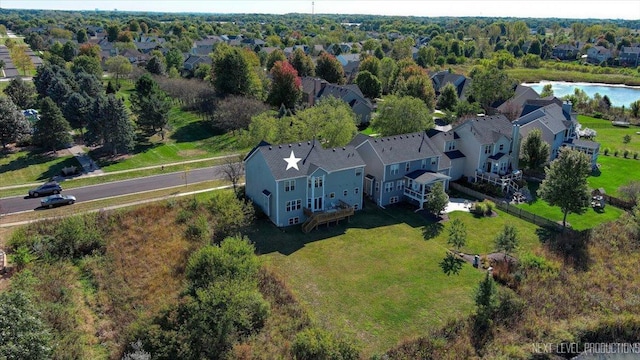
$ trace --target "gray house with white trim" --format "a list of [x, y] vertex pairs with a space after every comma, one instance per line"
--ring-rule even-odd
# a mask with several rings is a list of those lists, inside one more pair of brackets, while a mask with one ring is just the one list
[[402, 201], [408, 201], [418, 205], [421, 209], [428, 198], [431, 187], [437, 182], [441, 182], [447, 190], [449, 179], [450, 161], [442, 152], [437, 150], [425, 131], [420, 132], [377, 138], [359, 134], [349, 143], [354, 146], [366, 164], [366, 175], [364, 181], [364, 194], [380, 206], [384, 206]]
[[324, 216], [328, 214], [339, 214], [345, 211], [351, 215], [354, 211], [362, 208], [362, 194], [365, 163], [353, 146], [323, 149], [317, 140], [297, 143], [274, 145], [262, 142], [249, 153], [245, 159], [246, 194], [270, 219], [277, 226], [282, 227], [305, 222], [316, 214]]

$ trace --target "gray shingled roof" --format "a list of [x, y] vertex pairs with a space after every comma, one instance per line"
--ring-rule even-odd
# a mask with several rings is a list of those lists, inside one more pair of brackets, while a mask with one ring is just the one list
[[569, 139], [571, 140], [564, 142], [567, 144], [572, 144], [579, 147], [594, 149], [597, 149], [600, 145], [599, 143], [587, 140], [575, 139]]
[[531, 112], [528, 114], [517, 119], [514, 123], [523, 126], [536, 121], [548, 128], [554, 135], [567, 129], [566, 123], [566, 119], [561, 106], [554, 102], [546, 106]]
[[[353, 146], [348, 145], [344, 147], [324, 149], [321, 147], [320, 143], [314, 140], [305, 142], [279, 145], [270, 145], [266, 143], [256, 148], [249, 156], [254, 155], [253, 152], [260, 152], [264, 158], [272, 174], [276, 180], [280, 180], [310, 175], [314, 171], [320, 168], [330, 173], [336, 171], [340, 170], [365, 166], [365, 163]], [[290, 158], [292, 151], [295, 158], [301, 158], [297, 163], [298, 169], [292, 168], [286, 169], [288, 164], [285, 158]]]
[[425, 132], [412, 133], [379, 138], [371, 138], [368, 140], [377, 154], [385, 165], [393, 164], [403, 162], [417, 160], [438, 156], [442, 154], [431, 141]]
[[461, 158], [466, 156], [459, 150], [452, 150], [454, 151], [449, 151], [444, 153], [450, 160]]
[[504, 115], [500, 114], [499, 115], [485, 116], [481, 116], [470, 119], [466, 121], [456, 129], [467, 124], [471, 124], [472, 133], [481, 144], [493, 144], [503, 135], [510, 139], [512, 138], [512, 124]]

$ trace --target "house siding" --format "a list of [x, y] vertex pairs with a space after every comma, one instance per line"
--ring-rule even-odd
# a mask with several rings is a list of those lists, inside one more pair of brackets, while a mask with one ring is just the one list
[[[250, 179], [262, 179], [262, 181], [250, 181], [246, 182], [245, 189], [246, 196], [249, 198], [268, 215], [272, 222], [276, 223], [276, 213], [277, 208], [276, 199], [276, 183], [274, 178], [269, 169], [267, 164], [262, 156], [251, 156], [247, 161], [245, 166], [246, 170], [245, 178]], [[271, 194], [270, 207], [265, 201], [265, 195], [261, 192], [265, 190], [269, 191]]]
[[356, 149], [363, 160], [367, 164], [365, 168], [365, 175], [368, 174], [374, 177], [374, 183], [372, 187], [372, 194], [368, 194], [379, 206], [380, 191], [382, 191], [381, 185], [378, 187], [378, 191], [375, 190], [376, 186], [375, 183], [382, 184], [384, 172], [384, 166], [379, 158], [376, 154], [372, 146], [367, 142], [365, 142]]

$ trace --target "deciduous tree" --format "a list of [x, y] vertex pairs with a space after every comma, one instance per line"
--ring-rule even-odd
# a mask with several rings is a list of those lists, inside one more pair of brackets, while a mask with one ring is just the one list
[[439, 216], [445, 209], [449, 201], [449, 197], [444, 190], [444, 186], [442, 182], [436, 182], [432, 187], [430, 191], [428, 199], [424, 205], [426, 210], [434, 215]]
[[146, 69], [146, 70], [153, 74], [160, 75], [164, 75], [166, 71], [166, 66], [163, 61], [156, 56], [154, 56], [147, 62]]
[[437, 107], [442, 110], [448, 110], [453, 111], [456, 107], [458, 101], [458, 97], [456, 87], [451, 83], [447, 83], [442, 89], [437, 101]]
[[475, 73], [472, 80], [471, 87], [472, 94], [476, 101], [478, 101], [485, 110], [488, 111], [491, 105], [498, 100], [508, 100], [514, 93], [511, 80], [505, 72], [495, 67], [491, 67], [487, 69], [482, 69]]
[[339, 84], [344, 84], [344, 71], [340, 62], [334, 56], [324, 52], [318, 57], [315, 71], [317, 76], [325, 80], [330, 83]]
[[236, 130], [248, 128], [252, 117], [257, 115], [269, 109], [264, 103], [254, 98], [238, 96], [229, 96], [217, 102], [212, 119], [212, 125], [217, 128], [226, 132], [230, 131], [235, 132]]
[[382, 85], [379, 79], [367, 70], [360, 70], [357, 75], [355, 80], [355, 84], [357, 84], [360, 89], [365, 97], [372, 99], [376, 98], [380, 96], [382, 91]]
[[26, 75], [28, 70], [33, 70], [34, 66], [31, 59], [27, 53], [27, 48], [25, 44], [20, 44], [22, 45], [17, 45], [11, 48], [10, 55], [12, 60], [14, 64], [17, 68], [22, 70], [23, 75]]
[[382, 84], [382, 94], [388, 94], [393, 91], [393, 87], [395, 83], [398, 71], [398, 67], [394, 59], [388, 57], [384, 57], [381, 61], [380, 66], [380, 73], [379, 78]]
[[182, 53], [179, 49], [175, 48], [172, 48], [167, 52], [165, 56], [167, 70], [168, 69], [174, 68], [178, 70], [182, 68], [182, 65], [184, 61]]
[[411, 97], [398, 97], [394, 95], [385, 96], [378, 106], [378, 115], [372, 120], [372, 126], [379, 131], [382, 136], [388, 136], [426, 130], [433, 127], [433, 120], [427, 107], [424, 102], [419, 99]]
[[591, 171], [591, 166], [589, 157], [585, 154], [579, 151], [570, 149], [562, 149], [557, 159], [552, 162], [545, 170], [546, 176], [538, 190], [538, 196], [547, 202], [552, 206], [559, 206], [563, 214], [563, 227], [566, 227], [566, 218], [569, 213], [573, 213], [580, 214], [585, 212], [589, 205], [590, 195], [588, 188], [587, 178]]
[[111, 57], [106, 61], [106, 66], [108, 71], [116, 76], [116, 85], [119, 85], [119, 79], [128, 75], [132, 72], [133, 68], [130, 62], [126, 57], [118, 55], [119, 56]]
[[550, 152], [550, 146], [542, 138], [542, 133], [540, 129], [533, 129], [525, 138], [521, 147], [521, 159], [527, 168], [535, 170], [541, 168], [549, 158]]
[[5, 290], [0, 295], [0, 328], [3, 329], [0, 338], [0, 354], [7, 359], [26, 359], [41, 360], [50, 359], [52, 352], [51, 335], [29, 297], [24, 292]]
[[465, 246], [467, 237], [467, 230], [465, 224], [461, 220], [456, 218], [452, 221], [449, 229], [449, 233], [447, 241], [448, 244], [454, 247], [455, 250], [458, 251]]
[[71, 67], [72, 72], [75, 74], [82, 72], [85, 72], [94, 75], [99, 78], [102, 78], [103, 71], [99, 59], [94, 57], [85, 55], [82, 55], [75, 58]]
[[[252, 67], [248, 58], [248, 54], [244, 54], [242, 49], [225, 45], [219, 45], [211, 55], [212, 59], [212, 79], [215, 89], [220, 93], [224, 95], [234, 95], [253, 96], [257, 98], [261, 97], [262, 84], [260, 80]], [[259, 66], [259, 59], [256, 58]]]
[[374, 56], [367, 56], [367, 57], [363, 59], [360, 63], [359, 68], [359, 72], [367, 71], [371, 73], [373, 75], [377, 77], [379, 77], [380, 73], [380, 67], [381, 61], [377, 58]]
[[270, 89], [267, 100], [268, 103], [276, 107], [283, 106], [288, 109], [293, 108], [302, 95], [301, 80], [296, 70], [286, 61], [277, 61], [271, 69], [271, 76], [272, 80], [270, 85]]
[[496, 236], [495, 243], [495, 247], [497, 251], [502, 252], [507, 256], [511, 253], [518, 247], [519, 243], [518, 235], [517, 230], [514, 225], [506, 224], [501, 233]]
[[277, 61], [286, 61], [286, 57], [284, 53], [281, 49], [276, 49], [267, 55], [266, 66], [267, 71], [271, 71], [271, 69]]
[[290, 59], [290, 63], [297, 72], [300, 77], [310, 76], [314, 76], [315, 72], [315, 66], [310, 56], [307, 55], [302, 48], [296, 48], [293, 52]]
[[0, 97], [0, 141], [2, 144], [4, 150], [8, 144], [19, 140], [30, 133], [31, 128], [29, 123], [22, 113], [10, 99], [5, 97]]
[[33, 141], [41, 147], [55, 151], [66, 146], [72, 142], [70, 132], [71, 128], [59, 108], [50, 97], [43, 99], [40, 105], [40, 110], [39, 117], [35, 124], [35, 128], [33, 136]]

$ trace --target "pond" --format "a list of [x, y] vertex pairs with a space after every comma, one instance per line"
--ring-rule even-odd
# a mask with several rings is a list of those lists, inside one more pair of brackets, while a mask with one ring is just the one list
[[561, 98], [567, 95], [573, 94], [575, 88], [581, 88], [591, 99], [597, 93], [603, 96], [607, 94], [613, 106], [620, 107], [624, 105], [627, 109], [633, 101], [640, 100], [640, 87], [621, 85], [616, 85], [596, 83], [591, 83], [544, 81], [537, 83], [523, 83], [522, 85], [532, 87], [536, 92], [541, 93], [544, 85], [551, 84], [555, 96]]

